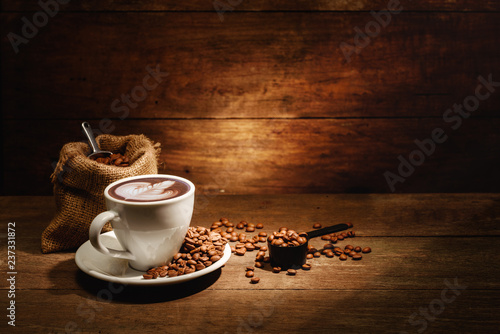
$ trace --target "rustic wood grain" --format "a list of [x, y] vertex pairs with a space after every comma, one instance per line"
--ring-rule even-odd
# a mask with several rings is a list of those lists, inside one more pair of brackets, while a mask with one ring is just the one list
[[[270, 1], [257, 0], [253, 1], [241, 0], [219, 0], [220, 6], [229, 12], [246, 11], [356, 11], [379, 10], [387, 8], [389, 0], [357, 1], [343, 1], [322, 0], [308, 1], [304, 0], [292, 1]], [[199, 0], [186, 2], [174, 0], [145, 2], [141, 1], [117, 1], [113, 0], [99, 1], [76, 2], [72, 1], [60, 7], [59, 11], [111, 11], [115, 12], [128, 11], [217, 11], [214, 7], [215, 1], [205, 1]], [[486, 10], [491, 11], [500, 9], [498, 2], [493, 0], [478, 1], [468, 0], [442, 0], [436, 1], [424, 0], [402, 1], [400, 3], [406, 11], [414, 10], [423, 11], [475, 11]], [[36, 2], [4, 0], [1, 5], [2, 11], [17, 11], [40, 10]]]
[[[325, 226], [346, 222], [354, 223], [354, 229], [359, 237], [489, 237], [500, 235], [500, 194], [311, 194], [257, 195], [198, 194], [196, 199], [192, 225], [209, 226], [221, 217], [226, 217], [236, 223], [242, 220], [257, 223], [262, 222], [267, 229], [277, 229], [281, 226], [303, 226], [307, 229], [317, 222]], [[39, 238], [43, 230], [48, 224], [55, 212], [55, 202], [53, 196], [2, 196], [0, 202], [0, 221], [17, 221], [23, 226], [17, 233], [18, 238], [30, 240], [25, 246], [36, 254], [36, 247], [30, 242]], [[412, 226], [405, 229], [401, 226]]]
[[[287, 290], [291, 289], [322, 290], [341, 290], [345, 289], [382, 290], [390, 289], [407, 290], [440, 289], [443, 278], [460, 276], [462, 283], [477, 289], [500, 290], [499, 280], [500, 268], [489, 265], [500, 260], [500, 245], [497, 241], [498, 237], [482, 237], [470, 238], [448, 237], [437, 238], [427, 237], [412, 238], [402, 237], [359, 237], [338, 242], [339, 247], [350, 245], [372, 248], [372, 253], [364, 254], [361, 261], [348, 260], [344, 262], [336, 258], [317, 258], [307, 261], [313, 266], [310, 272], [301, 271], [294, 277], [287, 276], [285, 272], [275, 274], [271, 272], [271, 267], [268, 263], [261, 269], [256, 269], [255, 274], [262, 281], [252, 290]], [[87, 275], [81, 273], [75, 263], [73, 253], [49, 254], [40, 254], [39, 240], [21, 240], [17, 243], [19, 251], [17, 251], [18, 263], [16, 267], [19, 277], [16, 284], [19, 289], [48, 289], [53, 290], [86, 288]], [[254, 266], [255, 251], [246, 253], [243, 257], [233, 255], [223, 269], [217, 280], [210, 288], [214, 290], [248, 290], [249, 279], [244, 276], [246, 266]], [[325, 241], [318, 239], [310, 243], [321, 250]], [[95, 285], [101, 288], [106, 284], [95, 280]], [[8, 288], [8, 282], [0, 282], [1, 288]], [[1, 245], [2, 253], [6, 253], [6, 245]], [[265, 229], [269, 234], [273, 229]], [[24, 228], [21, 223], [18, 228]]]
[[[361, 262], [341, 262], [337, 258], [312, 259], [313, 270], [300, 274], [292, 280], [271, 273], [269, 265], [257, 272], [262, 281], [255, 289], [355, 289], [360, 286], [369, 290], [400, 289], [439, 289], [440, 279], [460, 274], [464, 283], [472, 285], [477, 289], [499, 289], [498, 274], [499, 267], [489, 265], [499, 260], [500, 246], [496, 241], [499, 235], [500, 195], [482, 194], [469, 194], [361, 195], [299, 195], [273, 196], [269, 195], [237, 196], [221, 195], [197, 200], [192, 225], [209, 227], [213, 221], [223, 216], [236, 223], [241, 220], [264, 223], [264, 231], [271, 233], [283, 225], [299, 230], [309, 231], [315, 221], [325, 226], [348, 221], [353, 223], [357, 237], [339, 242], [340, 246], [350, 245], [370, 246], [374, 252], [365, 255]], [[93, 280], [89, 287], [85, 285], [86, 275], [80, 273], [74, 262], [74, 253], [70, 251], [52, 254], [40, 254], [40, 235], [54, 214], [54, 202], [52, 197], [3, 197], [0, 203], [0, 221], [16, 221], [19, 263], [17, 269], [22, 275], [17, 282], [20, 289], [78, 289], [82, 287], [97, 289], [103, 285], [99, 280]], [[230, 286], [234, 289], [245, 289], [248, 280], [241, 273], [244, 268], [253, 264], [254, 253], [249, 252], [243, 257], [233, 256], [223, 269], [217, 280], [210, 285], [210, 289], [223, 290]], [[320, 250], [326, 242], [318, 238], [310, 242]], [[2, 282], [0, 287], [6, 288], [7, 282]], [[5, 252], [6, 248], [4, 243], [0, 248]], [[476, 282], [478, 276], [483, 278]]]
[[[182, 299], [163, 302], [158, 294], [167, 299], [169, 294], [176, 294], [172, 289], [153, 289], [140, 292], [152, 297], [157, 302], [148, 304], [117, 300], [119, 293], [111, 302], [97, 301], [94, 293], [62, 289], [55, 293], [33, 290], [19, 292], [18, 329], [36, 333], [63, 333], [68, 323], [68, 328], [79, 329], [84, 333], [105, 332], [136, 333], [157, 333], [162, 330], [171, 333], [226, 332], [231, 333], [282, 333], [285, 326], [290, 333], [329, 333], [333, 330], [343, 333], [361, 332], [368, 333], [399, 333], [404, 330], [415, 334], [423, 325], [412, 326], [408, 321], [412, 313], [417, 313], [414, 321], [424, 318], [418, 314], [420, 308], [428, 307], [433, 300], [440, 298], [441, 290], [447, 288], [442, 279], [440, 290], [408, 291], [403, 290], [375, 291], [366, 290], [316, 291], [253, 291], [251, 287], [246, 293], [231, 291], [214, 291], [206, 290]], [[493, 333], [499, 328], [497, 316], [499, 292], [466, 289], [451, 303], [431, 322], [427, 322], [428, 330], [434, 332]]]
[[[137, 120], [113, 121], [114, 135], [138, 134], [143, 133], [153, 140], [162, 144], [161, 172], [187, 177], [197, 184], [201, 193], [262, 193], [391, 192], [383, 174], [387, 171], [398, 174], [398, 155], [407, 156], [417, 148], [413, 140], [429, 138], [434, 128], [443, 128], [449, 137], [447, 141], [437, 146], [436, 151], [402, 183], [396, 183], [396, 192], [458, 192], [495, 191], [500, 183], [496, 167], [499, 154], [498, 138], [499, 119], [466, 119], [460, 129], [453, 130], [440, 119], [308, 119], [286, 120], [274, 119], [242, 120]], [[7, 120], [4, 135], [4, 152], [7, 157], [15, 157], [4, 161], [5, 194], [52, 194], [52, 187], [49, 178], [61, 148], [67, 142], [85, 140], [78, 120]], [[19, 186], [19, 179], [30, 186]], [[17, 155], [20, 147], [24, 150], [22, 155]], [[98, 122], [91, 122], [94, 127]]]
[[[342, 42], [354, 44], [355, 27], [363, 27], [374, 18], [367, 12], [339, 13], [231, 13], [222, 25], [215, 13], [65, 13], [56, 17], [15, 54], [6, 36], [10, 32], [21, 33], [23, 13], [2, 13], [2, 104], [4, 117], [18, 119], [137, 118], [286, 118], [311, 117], [441, 117], [445, 111], [475, 92], [479, 76], [492, 75], [494, 81], [500, 81], [498, 66], [498, 31], [500, 27], [500, 13], [403, 13], [393, 17], [390, 24], [348, 63], [339, 47]], [[142, 85], [148, 65], [170, 74], [127, 114], [123, 102], [111, 107], [112, 102]], [[497, 114], [500, 94], [495, 93], [481, 104], [474, 116], [492, 116]]]
[[[369, 245], [374, 249], [359, 262], [322, 258], [312, 260], [313, 268], [308, 272], [301, 271], [294, 277], [258, 270], [261, 283], [252, 286], [243, 275], [243, 268], [252, 263], [252, 253], [242, 257], [232, 256], [224, 268], [202, 278], [182, 285], [150, 288], [112, 285], [88, 276], [76, 268], [73, 252], [40, 255], [39, 237], [44, 225], [41, 220], [49, 218], [55, 209], [52, 197], [0, 197], [0, 221], [16, 221], [18, 274], [16, 278], [16, 328], [33, 333], [59, 333], [71, 330], [85, 332], [157, 332], [168, 328], [168, 332], [240, 332], [273, 333], [283, 332], [283, 323], [287, 324], [288, 332], [326, 333], [335, 328], [335, 332], [410, 333], [425, 329], [435, 332], [494, 332], [498, 327], [499, 267], [494, 265], [499, 260], [498, 225], [500, 194], [328, 195], [261, 195], [245, 196], [223, 195], [213, 197], [194, 213], [193, 223], [207, 226], [221, 215], [235, 221], [245, 219], [251, 222], [264, 222], [266, 230], [293, 223], [297, 229], [309, 229], [313, 220], [325, 223], [336, 211], [341, 219], [350, 214], [358, 236], [342, 243]], [[432, 321], [422, 322], [424, 310], [440, 310]], [[449, 286], [461, 286], [452, 301], [439, 305], [439, 301], [454, 296]], [[6, 301], [7, 285], [2, 281], [0, 291]], [[7, 328], [6, 322], [1, 322], [1, 328]], [[317, 247], [324, 242], [316, 239]], [[6, 253], [2, 242], [1, 253]]]

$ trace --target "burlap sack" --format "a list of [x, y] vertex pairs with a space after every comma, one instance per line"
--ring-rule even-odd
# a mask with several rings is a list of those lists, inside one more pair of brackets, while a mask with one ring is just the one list
[[[55, 216], [42, 234], [41, 244], [42, 252], [47, 253], [64, 250], [75, 249], [88, 240], [89, 226], [93, 219], [100, 213], [106, 210], [103, 192], [107, 185], [115, 181], [126, 177], [147, 174], [158, 174], [157, 161], [161, 149], [159, 143], [155, 144], [143, 135], [116, 136], [108, 135], [102, 135], [95, 138], [101, 149], [126, 155], [130, 161], [130, 165], [126, 167], [109, 166], [92, 160], [87, 157], [90, 149], [87, 144], [80, 142], [65, 144], [61, 151], [59, 160], [51, 179], [54, 184], [54, 195], [57, 207]], [[103, 230], [112, 230], [107, 224]]]

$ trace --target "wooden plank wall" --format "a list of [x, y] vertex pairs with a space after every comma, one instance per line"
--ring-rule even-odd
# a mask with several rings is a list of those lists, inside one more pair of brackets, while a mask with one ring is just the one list
[[[1, 1], [2, 162], [2, 195], [51, 195], [50, 174], [60, 149], [66, 142], [83, 140], [79, 124], [86, 119], [97, 129], [102, 119], [111, 119], [109, 132], [116, 135], [143, 133], [162, 144], [161, 171], [191, 178], [202, 192], [249, 193], [402, 192], [497, 192], [500, 188], [499, 119], [500, 87], [480, 88], [479, 92], [490, 96], [481, 100], [468, 118], [442, 119], [454, 104], [473, 103], [480, 77], [500, 82], [500, 2], [494, 1], [454, 0], [400, 1], [401, 13], [392, 13], [388, 24], [377, 29], [372, 11], [385, 10], [392, 1], [225, 1], [74, 1], [50, 7], [53, 16], [44, 21], [37, 1]], [[399, 155], [407, 158], [417, 147], [414, 141], [430, 138], [433, 130], [441, 128], [447, 138], [405, 180], [390, 188], [383, 174], [388, 171], [398, 175]], [[340, 46], [342, 42], [353, 45], [357, 29], [373, 28], [368, 45], [358, 44], [357, 52], [347, 59]], [[23, 36], [23, 25], [39, 19], [38, 33], [19, 44], [17, 54], [8, 36]], [[167, 74], [147, 78], [154, 69]], [[126, 103], [126, 94], [137, 98]]]

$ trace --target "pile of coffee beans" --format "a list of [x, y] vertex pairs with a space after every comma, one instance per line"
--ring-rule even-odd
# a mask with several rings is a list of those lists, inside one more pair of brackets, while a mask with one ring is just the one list
[[[264, 228], [262, 223], [254, 224], [243, 220], [236, 224], [231, 222], [226, 218], [220, 218], [219, 221], [214, 222], [209, 229], [213, 232], [220, 233], [221, 237], [232, 242], [231, 251], [236, 255], [243, 256], [251, 252], [255, 252], [254, 266], [245, 268], [245, 277], [250, 278], [250, 284], [256, 284], [260, 282], [260, 278], [255, 277], [255, 271], [260, 268], [264, 268], [270, 261], [268, 254], [268, 248], [266, 243], [268, 240], [272, 244], [283, 247], [292, 247], [301, 245], [307, 242], [307, 234], [283, 227], [269, 235], [263, 231], [259, 232], [252, 236], [251, 233]], [[323, 248], [319, 250], [308, 244], [307, 260], [323, 256], [330, 258], [338, 256], [342, 261], [350, 257], [354, 260], [359, 260], [363, 257], [361, 253], [367, 253], [371, 252], [370, 247], [361, 248], [359, 245], [355, 247], [347, 245], [345, 249], [334, 246], [340, 241], [346, 239], [355, 237], [355, 231], [351, 231], [339, 233], [332, 233], [321, 237], [321, 239], [329, 241]], [[287, 276], [296, 276], [298, 273], [297, 269], [292, 268], [285, 271]], [[306, 263], [299, 268], [307, 272], [312, 269], [312, 263]], [[280, 273], [284, 270], [279, 267], [271, 267], [272, 273]], [[314, 223], [313, 228], [318, 229], [322, 227], [320, 223]], [[346, 223], [351, 229], [352, 223]]]
[[218, 233], [210, 230], [204, 227], [190, 227], [188, 231], [182, 246], [179, 252], [175, 254], [171, 262], [166, 265], [149, 269], [143, 276], [144, 279], [155, 279], [159, 277], [173, 277], [191, 273], [204, 269], [210, 266], [221, 259], [224, 253], [224, 248], [228, 241]]
[[320, 253], [315, 247], [309, 246], [306, 258], [311, 259], [315, 257], [319, 257], [324, 254], [327, 257], [332, 258], [337, 255], [341, 261], [345, 261], [350, 257], [354, 260], [362, 260], [362, 253], [371, 253], [371, 247], [366, 247], [362, 248], [359, 246], [346, 245], [344, 249], [339, 247], [335, 247], [330, 243], [324, 245], [322, 250]]
[[302, 232], [298, 233], [293, 230], [289, 230], [285, 227], [281, 227], [278, 232], [275, 232], [267, 238], [268, 242], [269, 242], [273, 245], [281, 247], [292, 247], [301, 245], [307, 243], [307, 232]]
[[95, 156], [97, 157], [91, 157], [91, 159], [93, 159], [97, 162], [102, 163], [108, 165], [112, 165], [120, 167], [128, 167], [129, 165], [129, 158], [126, 156], [119, 153], [115, 153], [117, 154], [113, 154], [108, 157], [101, 157]]
[[[321, 239], [326, 241], [330, 241], [333, 244], [338, 243], [336, 242], [341, 241], [348, 238], [352, 238], [355, 237], [355, 232], [353, 231], [349, 231], [336, 234], [338, 233], [333, 233], [321, 236]], [[352, 224], [348, 223], [349, 226], [352, 227]]]

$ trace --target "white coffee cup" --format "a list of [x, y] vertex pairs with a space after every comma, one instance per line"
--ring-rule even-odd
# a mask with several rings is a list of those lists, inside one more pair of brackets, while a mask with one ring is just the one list
[[[92, 246], [101, 253], [117, 258], [127, 259], [132, 268], [142, 271], [168, 263], [181, 247], [189, 227], [193, 212], [195, 187], [193, 183], [183, 178], [170, 175], [155, 174], [130, 177], [119, 180], [106, 187], [104, 194], [108, 210], [95, 217], [90, 226], [89, 237]], [[119, 250], [108, 248], [101, 243], [100, 234], [103, 227], [107, 222], [111, 223], [117, 239], [125, 250]], [[181, 188], [174, 197], [169, 197], [173, 191], [177, 187]], [[160, 179], [157, 183], [153, 179]]]

